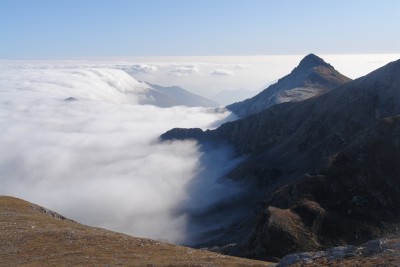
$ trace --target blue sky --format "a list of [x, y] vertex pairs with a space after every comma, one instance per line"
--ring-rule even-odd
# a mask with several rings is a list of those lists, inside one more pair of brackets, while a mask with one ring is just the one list
[[312, 52], [319, 54], [368, 53], [400, 53], [400, 17], [398, 13], [400, 9], [400, 1], [396, 0], [338, 0], [334, 1], [308, 0], [126, 0], [0, 0], [0, 59], [25, 58], [113, 57], [136, 56], [268, 55], [275, 54], [306, 54]]

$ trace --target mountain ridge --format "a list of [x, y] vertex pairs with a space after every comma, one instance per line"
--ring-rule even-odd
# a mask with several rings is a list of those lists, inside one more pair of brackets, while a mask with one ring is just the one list
[[[247, 231], [248, 239], [244, 242], [237, 238], [237, 247], [226, 248], [226, 253], [257, 258], [273, 257], [298, 251], [313, 249], [345, 243], [359, 243], [388, 232], [394, 233], [399, 221], [397, 217], [390, 216], [382, 217], [383, 225], [378, 225], [373, 217], [363, 217], [364, 221], [358, 219], [355, 213], [348, 215], [348, 210], [354, 208], [351, 199], [343, 202], [341, 211], [329, 205], [311, 191], [312, 187], [319, 188], [334, 202], [339, 199], [329, 188], [330, 181], [337, 178], [332, 172], [325, 174], [323, 170], [329, 170], [328, 163], [335, 159], [334, 155], [342, 155], [351, 147], [364, 146], [378, 138], [366, 133], [377, 131], [385, 127], [385, 120], [391, 121], [391, 133], [384, 135], [388, 142], [393, 142], [388, 146], [383, 142], [378, 142], [375, 150], [378, 155], [384, 155], [383, 150], [392, 147], [391, 154], [396, 155], [395, 147], [400, 144], [400, 121], [397, 117], [400, 113], [400, 59], [325, 94], [299, 102], [292, 102], [275, 105], [261, 112], [239, 120], [223, 124], [215, 130], [202, 131], [198, 129], [174, 129], [162, 135], [160, 139], [182, 139], [189, 138], [197, 140], [201, 143], [214, 142], [224, 142], [232, 145], [238, 155], [246, 155], [248, 158], [237, 166], [226, 177], [248, 187], [249, 195], [257, 196], [257, 192], [261, 193], [259, 200], [261, 207], [255, 209], [256, 216], [247, 219], [248, 223], [237, 224], [225, 232], [231, 239], [235, 231], [242, 235]], [[375, 151], [370, 149], [365, 152], [360, 151], [349, 165], [342, 165], [344, 169], [376, 167], [375, 181], [370, 177], [363, 191], [356, 190], [356, 184], [362, 185], [363, 181], [350, 174], [346, 179], [353, 181], [353, 186], [348, 188], [343, 186], [345, 179], [335, 185], [342, 190], [342, 195], [351, 195], [350, 190], [358, 192], [360, 199], [370, 199], [367, 192], [375, 192], [370, 202], [386, 201], [400, 204], [397, 196], [400, 192], [399, 186], [392, 186], [394, 190], [384, 190], [378, 194], [375, 184], [377, 179], [381, 185], [387, 184], [384, 176], [380, 175], [388, 170], [398, 174], [399, 159], [386, 160], [392, 164], [380, 165], [373, 165], [374, 160], [357, 167], [358, 157], [362, 158], [363, 153], [372, 156]], [[363, 225], [364, 232], [353, 235], [348, 231], [338, 232], [326, 225], [340, 225], [337, 220], [353, 221], [347, 225], [349, 229], [354, 229], [354, 222]], [[286, 229], [277, 224], [271, 224], [270, 219], [279, 220], [284, 217], [293, 219]], [[271, 202], [270, 197], [277, 194], [279, 199], [289, 199], [298, 200], [297, 204], [290, 205], [285, 202]], [[303, 220], [318, 224], [324, 222], [324, 227], [311, 230], [302, 224], [306, 224]], [[395, 209], [393, 205], [381, 205], [376, 209], [392, 214]], [[304, 194], [299, 196], [290, 192], [299, 190], [289, 186], [298, 183], [303, 189]], [[219, 244], [224, 251], [223, 236], [208, 244]], [[326, 237], [329, 231], [320, 234], [321, 229], [331, 229], [333, 236]], [[306, 203], [300, 203], [303, 195], [312, 196]], [[388, 179], [388, 183], [397, 184], [395, 176]], [[327, 216], [314, 215], [321, 213]], [[293, 189], [284, 190], [288, 186]]]
[[344, 84], [351, 80], [334, 69], [331, 65], [327, 63], [321, 58], [313, 54], [309, 54], [302, 59], [297, 67], [296, 67], [287, 75], [281, 78], [276, 82], [255, 96], [246, 100], [229, 105], [226, 107], [240, 117], [245, 117], [262, 111], [274, 105], [286, 102], [297, 102], [323, 94]]
[[190, 107], [219, 107], [219, 104], [211, 100], [206, 98], [199, 95], [194, 94], [178, 86], [162, 86], [145, 82], [153, 89], [154, 93], [151, 93], [156, 105], [162, 107], [169, 107], [173, 106], [182, 105]]

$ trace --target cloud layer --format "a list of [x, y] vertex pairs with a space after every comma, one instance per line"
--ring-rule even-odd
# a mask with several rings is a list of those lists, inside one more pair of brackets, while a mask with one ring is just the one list
[[[243, 90], [249, 91], [249, 95], [266, 88], [269, 84], [288, 74], [300, 61], [305, 55], [270, 55], [248, 56], [218, 56], [178, 57], [149, 57], [105, 59], [48, 61], [31, 61], [21, 67], [28, 69], [35, 68], [60, 68], [64, 69], [81, 67], [86, 68], [114, 68], [121, 69], [132, 75], [137, 80], [165, 86], [179, 86], [196, 94], [210, 98], [222, 91]], [[332, 65], [340, 72], [351, 78], [356, 78], [365, 75], [371, 71], [400, 58], [400, 54], [364, 54], [326, 55], [318, 55]], [[6, 65], [12, 66], [21, 65], [21, 61], [0, 60], [0, 67]], [[228, 101], [228, 98], [221, 102]]]
[[[7, 153], [0, 153], [0, 194], [11, 195], [29, 200], [52, 209], [83, 223], [107, 228], [139, 236], [149, 237], [178, 243], [185, 241], [187, 217], [185, 210], [197, 209], [199, 204], [210, 205], [224, 195], [224, 190], [230, 194], [236, 192], [233, 186], [224, 187], [216, 179], [233, 165], [229, 151], [222, 149], [213, 161], [217, 166], [225, 166], [214, 172], [209, 172], [206, 179], [201, 176], [205, 167], [201, 161], [202, 153], [198, 151], [196, 143], [189, 141], [183, 142], [161, 143], [156, 141], [160, 134], [173, 127], [208, 127], [227, 117], [230, 113], [211, 109], [178, 107], [163, 109], [154, 106], [137, 104], [145, 87], [121, 70], [88, 68], [4, 68], [0, 75], [0, 150]], [[72, 96], [76, 101], [65, 101]], [[209, 197], [217, 191], [216, 198]], [[198, 190], [192, 186], [199, 183]], [[209, 195], [204, 193], [208, 190], [212, 190]]]
[[229, 70], [221, 69], [217, 69], [215, 70], [210, 72], [210, 74], [215, 75], [226, 76], [230, 76], [234, 75], [234, 72]]

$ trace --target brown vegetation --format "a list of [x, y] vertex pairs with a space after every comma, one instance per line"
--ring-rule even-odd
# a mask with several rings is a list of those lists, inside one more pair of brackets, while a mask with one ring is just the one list
[[185, 247], [168, 244], [148, 239], [138, 238], [98, 228], [86, 226], [67, 219], [60, 215], [41, 207], [13, 197], [0, 196], [0, 266], [109, 266], [246, 266], [269, 266], [267, 262], [256, 261], [222, 255], [202, 250], [197, 250]]

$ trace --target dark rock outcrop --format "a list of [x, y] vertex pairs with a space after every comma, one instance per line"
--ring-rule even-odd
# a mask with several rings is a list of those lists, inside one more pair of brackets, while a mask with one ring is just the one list
[[174, 128], [161, 135], [160, 139], [165, 140], [183, 140], [192, 139], [199, 140], [197, 141], [203, 140], [204, 134], [203, 136], [203, 131], [199, 128], [188, 128], [190, 129], [184, 128]]

